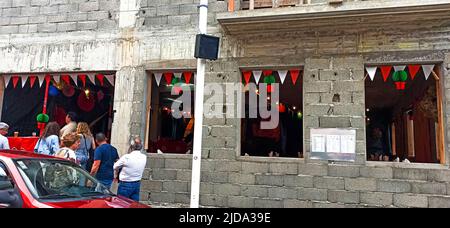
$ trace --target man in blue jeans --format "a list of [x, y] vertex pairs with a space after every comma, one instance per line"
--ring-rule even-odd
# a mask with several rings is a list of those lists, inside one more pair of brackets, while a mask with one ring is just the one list
[[143, 148], [140, 138], [135, 138], [132, 142], [130, 148], [129, 153], [121, 157], [114, 165], [114, 169], [116, 173], [120, 170], [118, 191], [118, 195], [137, 201], [139, 201], [139, 197], [141, 181], [146, 164], [147, 160], [147, 156], [141, 152]]
[[107, 143], [107, 137], [102, 133], [98, 133], [96, 136], [96, 141], [99, 146], [97, 148], [94, 153], [94, 163], [91, 171], [91, 175], [96, 177], [97, 180], [108, 188], [111, 188], [112, 183], [114, 178], [114, 174], [113, 165], [119, 158], [116, 148]]

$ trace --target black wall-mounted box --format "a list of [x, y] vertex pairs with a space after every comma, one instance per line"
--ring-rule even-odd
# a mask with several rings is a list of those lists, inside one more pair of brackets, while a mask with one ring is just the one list
[[218, 60], [218, 56], [220, 39], [221, 38], [217, 37], [203, 34], [199, 34], [196, 36], [195, 55], [194, 53], [195, 58], [198, 58], [212, 60]]

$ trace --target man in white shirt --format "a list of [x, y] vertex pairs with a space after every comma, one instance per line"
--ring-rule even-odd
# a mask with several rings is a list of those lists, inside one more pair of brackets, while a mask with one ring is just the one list
[[119, 159], [114, 165], [114, 169], [116, 174], [118, 173], [121, 168], [119, 178], [118, 195], [137, 201], [139, 201], [139, 197], [141, 181], [146, 164], [147, 160], [147, 156], [141, 152], [143, 148], [140, 138], [135, 138], [132, 143], [130, 147], [130, 152]]
[[8, 139], [4, 136], [7, 135], [9, 127], [8, 124], [4, 123], [5, 122], [0, 122], [0, 149], [6, 150], [10, 150], [9, 143]]
[[66, 117], [66, 124], [60, 131], [60, 137], [61, 139], [65, 137], [68, 134], [74, 132], [76, 132], [77, 126], [77, 125], [76, 121], [77, 117], [76, 113], [72, 112], [69, 112]]

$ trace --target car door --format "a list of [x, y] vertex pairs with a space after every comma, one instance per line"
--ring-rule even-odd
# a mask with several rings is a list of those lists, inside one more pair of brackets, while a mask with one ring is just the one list
[[0, 162], [0, 208], [18, 208], [22, 207], [22, 200], [19, 192], [17, 189], [17, 187], [14, 182], [5, 164], [1, 161]]

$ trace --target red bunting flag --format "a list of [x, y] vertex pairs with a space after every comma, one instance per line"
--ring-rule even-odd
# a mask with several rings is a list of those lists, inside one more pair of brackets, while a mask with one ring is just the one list
[[295, 86], [297, 80], [300, 73], [300, 70], [296, 69], [292, 70], [290, 70], [291, 76], [292, 81]]
[[381, 69], [382, 75], [384, 82], [386, 82], [389, 76], [392, 69], [392, 66], [382, 66]]
[[246, 84], [244, 85], [247, 85], [250, 81], [250, 80], [252, 73], [251, 71], [247, 71], [243, 72], [244, 79]]
[[172, 81], [172, 73], [164, 73], [164, 77], [167, 83], [167, 85], [170, 85]]
[[413, 81], [415, 77], [420, 69], [420, 65], [410, 65], [408, 66], [411, 77], [411, 78]]
[[78, 76], [81, 81], [82, 81], [83, 85], [83, 87], [86, 87], [86, 75], [80, 75]]
[[185, 83], [190, 83], [191, 78], [192, 76], [192, 72], [184, 72]]
[[101, 86], [104, 86], [104, 77], [106, 77], [102, 74], [97, 74], [97, 78], [99, 81]]
[[30, 88], [34, 88], [33, 87], [37, 78], [37, 77], [33, 75], [29, 77], [30, 84]]
[[61, 75], [61, 79], [67, 84], [65, 85], [70, 85], [71, 84], [70, 81], [70, 76], [68, 75]]
[[17, 86], [19, 78], [19, 76], [14, 76], [12, 77], [13, 83], [13, 88], [15, 89]]
[[271, 70], [264, 70], [263, 73], [264, 76], [268, 76], [272, 75], [273, 71]]

